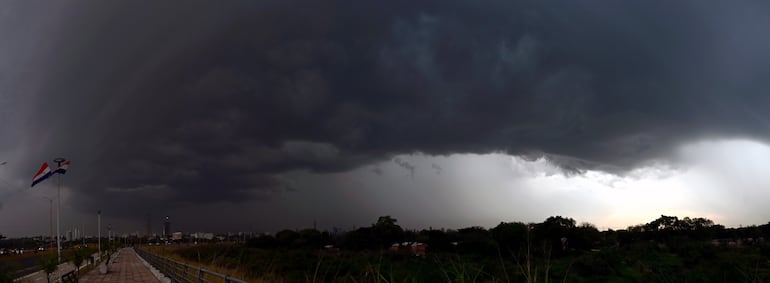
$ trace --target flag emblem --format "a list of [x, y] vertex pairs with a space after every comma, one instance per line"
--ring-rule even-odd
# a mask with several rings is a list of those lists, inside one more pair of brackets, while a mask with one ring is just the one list
[[66, 174], [67, 169], [70, 164], [70, 161], [68, 160], [64, 160], [53, 173], [54, 174], [58, 173], [61, 174]]
[[52, 173], [47, 163], [43, 163], [39, 170], [37, 172], [33, 177], [31, 187], [32, 187], [48, 178], [52, 175]]

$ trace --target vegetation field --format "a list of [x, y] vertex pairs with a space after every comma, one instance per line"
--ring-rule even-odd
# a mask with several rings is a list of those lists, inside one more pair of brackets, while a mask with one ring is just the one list
[[[180, 246], [144, 247], [153, 251], [254, 282], [765, 282], [770, 281], [770, 245], [764, 241], [770, 234], [769, 225], [734, 228], [725, 228], [701, 217], [693, 219], [663, 216], [653, 222], [618, 231], [600, 231], [588, 224], [577, 225], [571, 218], [551, 217], [541, 223], [502, 223], [491, 229], [472, 227], [456, 230], [403, 231], [390, 217], [382, 217], [371, 226], [344, 233], [334, 234], [308, 229], [297, 231], [287, 230], [236, 244], [207, 244]], [[426, 255], [416, 255], [410, 245], [417, 242], [428, 246]], [[401, 243], [399, 248], [392, 247], [393, 243]]]

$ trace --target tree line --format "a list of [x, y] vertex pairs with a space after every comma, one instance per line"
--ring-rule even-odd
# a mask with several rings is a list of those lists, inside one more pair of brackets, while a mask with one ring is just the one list
[[668, 239], [683, 237], [696, 240], [749, 241], [757, 241], [770, 237], [770, 224], [733, 228], [726, 228], [706, 218], [692, 218], [661, 215], [662, 216], [648, 223], [631, 226], [627, 229], [599, 231], [594, 225], [588, 223], [578, 224], [571, 218], [560, 216], [552, 216], [539, 223], [503, 222], [489, 229], [477, 226], [468, 227], [454, 230], [438, 229], [408, 230], [399, 226], [396, 219], [390, 216], [382, 216], [369, 226], [342, 233], [334, 233], [313, 229], [283, 230], [273, 235], [263, 235], [249, 241], [247, 245], [257, 248], [321, 248], [328, 244], [346, 250], [375, 250], [387, 248], [395, 243], [410, 242], [419, 242], [427, 244], [431, 252], [457, 252], [486, 254], [515, 253], [527, 248], [539, 251], [546, 250], [556, 256], [562, 254], [623, 245], [638, 241], [655, 240], [664, 241]]
[[[403, 229], [394, 217], [382, 216], [368, 226], [340, 233], [311, 229], [283, 230], [273, 235], [263, 235], [241, 244], [232, 245], [192, 246], [178, 250], [179, 255], [194, 262], [226, 267], [235, 267], [247, 277], [268, 281], [302, 281], [312, 277], [331, 282], [375, 282], [384, 277], [396, 282], [548, 282], [552, 280], [563, 282], [770, 282], [770, 243], [763, 241], [770, 238], [770, 224], [733, 228], [727, 228], [708, 219], [662, 215], [648, 223], [631, 226], [626, 229], [601, 231], [589, 223], [578, 224], [573, 218], [552, 216], [539, 223], [503, 222], [491, 228], [474, 226], [457, 229], [430, 229], [415, 230]], [[416, 241], [428, 245], [427, 254], [419, 256], [409, 249], [392, 249], [391, 244]]]

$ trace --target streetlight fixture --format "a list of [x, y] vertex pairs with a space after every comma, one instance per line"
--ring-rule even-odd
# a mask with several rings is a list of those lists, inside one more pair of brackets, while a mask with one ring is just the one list
[[98, 233], [97, 231], [98, 237], [98, 256], [100, 260], [102, 255], [101, 250], [101, 211], [100, 209], [97, 213], [97, 222], [98, 229], [97, 227]]
[[49, 226], [50, 224], [49, 231], [49, 248], [53, 249], [53, 222], [52, 218], [53, 212], [52, 210], [53, 206], [53, 199], [45, 196], [41, 197], [49, 201], [50, 206], [49, 207]]

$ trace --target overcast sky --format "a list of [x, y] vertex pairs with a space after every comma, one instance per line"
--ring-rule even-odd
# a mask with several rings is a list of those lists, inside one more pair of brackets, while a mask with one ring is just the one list
[[767, 223], [770, 219], [770, 110], [770, 3], [763, 1], [707, 3], [700, 1], [426, 1], [297, 1], [156, 2], [117, 1], [5, 1], [0, 7], [0, 163], [0, 214], [0, 233], [12, 236], [48, 234], [48, 202], [44, 197], [56, 196], [55, 179], [30, 189], [31, 177], [42, 163], [61, 156], [73, 161], [68, 173], [62, 177], [62, 227], [82, 226], [88, 234], [95, 234], [96, 210], [120, 232], [145, 232], [149, 216], [152, 232], [160, 233], [162, 216], [169, 215], [175, 231], [265, 231], [313, 226], [348, 229], [371, 224], [379, 215], [393, 215], [406, 228], [492, 226], [502, 221], [541, 221], [550, 215], [563, 215], [604, 228], [621, 228], [655, 219], [661, 214], [709, 218], [729, 226]]

